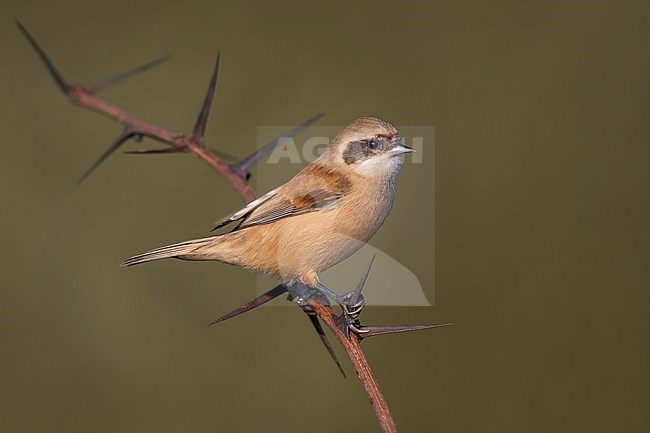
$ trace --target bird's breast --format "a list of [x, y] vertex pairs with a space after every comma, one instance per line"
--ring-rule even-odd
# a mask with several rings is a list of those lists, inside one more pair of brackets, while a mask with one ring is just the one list
[[318, 212], [309, 213], [284, 220], [277, 228], [277, 252], [280, 265], [293, 270], [321, 272], [350, 256], [368, 242], [383, 223], [390, 211], [393, 201], [393, 188], [366, 194], [363, 190], [343, 196], [332, 208]]
[[269, 224], [252, 227], [234, 233], [241, 233], [247, 240], [239, 244], [246, 247], [246, 251], [240, 251], [241, 261], [237, 263], [272, 276], [285, 280], [297, 279], [306, 273], [318, 273], [332, 266], [348, 257], [366, 244], [383, 223], [391, 209], [393, 201], [393, 187], [381, 189], [375, 188], [372, 193], [364, 193], [363, 189], [349, 194], [339, 199], [333, 207], [282, 219]]

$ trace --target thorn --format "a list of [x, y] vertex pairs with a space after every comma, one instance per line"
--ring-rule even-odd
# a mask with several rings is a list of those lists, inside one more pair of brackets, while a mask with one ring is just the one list
[[362, 334], [358, 334], [359, 339], [363, 339], [374, 336], [387, 334], [398, 333], [422, 330], [438, 328], [445, 327], [453, 325], [453, 323], [446, 323], [442, 324], [422, 325], [391, 326], [379, 327], [361, 327], [365, 332]]
[[331, 345], [327, 336], [324, 331], [320, 322], [317, 315], [313, 311], [309, 311], [303, 310], [307, 314], [320, 338], [323, 344], [340, 371], [344, 378], [347, 378], [346, 374], [335, 353]]
[[122, 152], [125, 154], [146, 155], [144, 154], [167, 154], [183, 152], [185, 151], [185, 147], [170, 147], [168, 148], [155, 149], [145, 150], [138, 150], [128, 151]]
[[87, 93], [93, 94], [98, 92], [123, 81], [133, 76], [145, 71], [166, 61], [172, 56], [166, 55], [140, 66], [123, 72], [108, 78], [100, 82], [87, 87], [86, 86]]
[[359, 281], [355, 289], [352, 293], [350, 297], [350, 305], [355, 305], [359, 300], [359, 298], [364, 287], [375, 259], [377, 255], [373, 255]]
[[218, 51], [215, 65], [200, 113], [193, 130], [191, 138], [195, 143], [201, 146], [204, 146], [205, 132], [208, 118], [214, 95], [215, 91], [219, 68], [220, 58], [220, 51]]
[[288, 139], [296, 135], [307, 127], [315, 122], [322, 117], [323, 117], [324, 113], [320, 113], [309, 119], [302, 124], [291, 130], [286, 134], [267, 144], [234, 164], [230, 164], [230, 166], [238, 175], [244, 179], [249, 179], [249, 169], [264, 156]]
[[252, 300], [246, 304], [215, 320], [208, 325], [213, 325], [247, 312], [279, 296], [287, 291], [285, 284], [279, 284], [267, 292], [263, 294]]
[[41, 60], [45, 65], [48, 71], [61, 91], [67, 95], [70, 87], [56, 68], [53, 63], [47, 55], [27, 30], [20, 22], [21, 21], [16, 20], [17, 25], [30, 44], [37, 53]]
[[100, 156], [97, 160], [93, 162], [79, 178], [75, 183], [75, 187], [77, 187], [93, 172], [97, 169], [100, 164], [104, 161], [116, 150], [132, 136], [135, 134], [131, 127], [127, 126], [123, 131], [116, 139]]

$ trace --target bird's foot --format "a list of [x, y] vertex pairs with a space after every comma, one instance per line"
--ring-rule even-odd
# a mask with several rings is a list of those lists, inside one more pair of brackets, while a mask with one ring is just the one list
[[368, 331], [361, 328], [361, 324], [358, 318], [366, 304], [365, 298], [360, 294], [356, 301], [351, 300], [355, 297], [352, 291], [343, 295], [343, 303], [340, 305], [342, 309], [342, 316], [348, 328], [357, 335], [367, 333]]
[[361, 325], [360, 321], [356, 318], [354, 318], [344, 312], [341, 316], [348, 330], [353, 332], [354, 334], [359, 335], [364, 334], [369, 332], [368, 330], [364, 329]]
[[288, 300], [296, 302], [300, 308], [307, 312], [313, 311], [308, 301], [311, 299], [320, 304], [329, 306], [330, 304], [327, 296], [325, 295], [319, 290], [299, 282], [294, 282], [292, 283], [285, 283], [288, 293]]
[[356, 291], [348, 292], [342, 295], [333, 292], [321, 284], [319, 283], [316, 287], [322, 294], [339, 305], [342, 311], [341, 316], [345, 323], [348, 329], [357, 334], [367, 333], [367, 331], [360, 328], [360, 323], [358, 320], [359, 315], [366, 304], [365, 297]]
[[362, 329], [358, 318], [362, 310], [366, 304], [365, 298], [361, 294], [354, 291], [340, 295], [332, 291], [319, 283], [314, 287], [298, 282], [285, 284], [289, 293], [289, 299], [295, 302], [305, 311], [309, 313], [313, 311], [308, 301], [313, 299], [320, 304], [330, 306], [330, 300], [340, 306], [341, 310], [341, 319], [347, 328], [356, 334], [361, 334], [369, 331]]
[[343, 310], [346, 314], [353, 319], [357, 319], [361, 313], [366, 304], [365, 298], [362, 294], [358, 294], [353, 291], [345, 293], [342, 297], [344, 301], [340, 304]]

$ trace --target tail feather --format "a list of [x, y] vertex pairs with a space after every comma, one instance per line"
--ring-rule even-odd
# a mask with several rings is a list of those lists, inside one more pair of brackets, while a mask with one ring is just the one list
[[193, 254], [196, 250], [209, 245], [214, 241], [215, 236], [206, 238], [192, 240], [166, 246], [161, 247], [129, 258], [122, 262], [120, 266], [131, 266], [146, 262], [167, 258], [181, 258], [192, 259]]

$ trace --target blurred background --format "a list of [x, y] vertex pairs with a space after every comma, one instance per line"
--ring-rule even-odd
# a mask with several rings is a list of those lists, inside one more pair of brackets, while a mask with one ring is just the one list
[[[210, 146], [240, 157], [255, 149], [258, 126], [295, 125], [324, 110], [323, 125], [343, 125], [362, 115], [377, 115], [397, 124], [435, 126], [435, 160], [404, 166], [393, 213], [371, 243], [413, 271], [434, 307], [369, 307], [362, 317], [367, 324], [454, 323], [452, 328], [368, 340], [363, 345], [402, 432], [643, 432], [649, 430], [649, 195], [648, 96], [650, 17], [648, 4], [639, 1], [507, 2], [265, 2], [261, 1], [93, 2], [4, 1], [0, 7], [0, 133], [4, 140], [0, 169], [2, 287], [0, 291], [0, 430], [10, 432], [289, 432], [378, 431], [374, 414], [345, 354], [336, 347], [350, 378], [343, 380], [302, 313], [296, 307], [263, 308], [212, 328], [205, 324], [255, 296], [255, 276], [236, 268], [218, 264], [165, 261], [127, 270], [116, 266], [126, 257], [152, 247], [206, 234], [214, 221], [242, 205], [234, 190], [205, 164], [187, 155], [147, 156], [115, 155], [78, 189], [70, 190], [75, 180], [121, 130], [118, 124], [71, 105], [58, 91], [13, 21], [19, 18], [45, 48], [68, 80], [90, 83], [168, 53], [173, 60], [100, 95], [142, 118], [180, 132], [191, 131], [218, 49], [222, 50], [222, 68], [207, 137]], [[433, 189], [435, 176], [435, 228], [429, 212], [420, 212]], [[255, 185], [259, 194], [277, 185]]]

